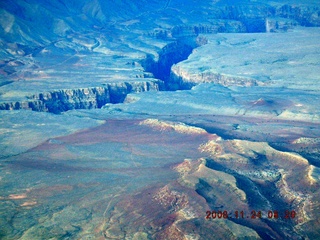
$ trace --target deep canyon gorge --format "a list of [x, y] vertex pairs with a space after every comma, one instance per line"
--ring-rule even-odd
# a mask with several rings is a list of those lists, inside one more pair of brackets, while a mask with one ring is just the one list
[[319, 1], [218, 0], [197, 2], [192, 0], [144, 1], [64, 1], [17, 0], [0, 4], [0, 239], [315, 239], [319, 238], [320, 196], [319, 186], [320, 174], [320, 75], [320, 12]]

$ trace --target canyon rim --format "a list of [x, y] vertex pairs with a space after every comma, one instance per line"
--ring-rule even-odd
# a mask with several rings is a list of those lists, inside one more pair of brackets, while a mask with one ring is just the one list
[[320, 109], [319, 105], [320, 89], [320, 2], [316, 0], [305, 1], [229, 0], [205, 1], [181, 0], [153, 1], [101, 1], [55, 1], [15, 0], [0, 2], [0, 233], [0, 239], [318, 239], [320, 235], [319, 181], [320, 177]]

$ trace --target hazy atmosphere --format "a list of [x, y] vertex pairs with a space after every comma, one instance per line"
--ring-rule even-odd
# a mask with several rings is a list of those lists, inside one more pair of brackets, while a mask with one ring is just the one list
[[183, 0], [150, 1], [86, 0], [0, 0], [0, 239], [126, 239], [138, 240], [157, 239], [161, 240], [242, 239], [320, 239], [320, 1], [216, 0], [207, 1]]

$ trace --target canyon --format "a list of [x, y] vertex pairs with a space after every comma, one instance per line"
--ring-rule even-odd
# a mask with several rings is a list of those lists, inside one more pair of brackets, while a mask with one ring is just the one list
[[[183, 13], [169, 22], [164, 17], [159, 24], [167, 27], [160, 27], [148, 26], [147, 31], [153, 28], [154, 33], [148, 32], [146, 37], [140, 37], [140, 31], [135, 30], [130, 37], [137, 36], [141, 39], [137, 45], [129, 39], [124, 41], [129, 47], [126, 51], [125, 56], [117, 56], [117, 50], [112, 50], [108, 47], [113, 45], [121, 47], [121, 41], [112, 45], [112, 36], [110, 40], [105, 36], [101, 38], [97, 34], [103, 33], [110, 34], [107, 27], [87, 30], [80, 34], [73, 33], [64, 15], [53, 16], [47, 9], [43, 18], [47, 20], [54, 19], [52, 24], [53, 32], [47, 33], [48, 30], [41, 32], [41, 40], [30, 34], [32, 26], [28, 24], [29, 29], [24, 29], [21, 24], [27, 24], [28, 19], [14, 15], [14, 10], [18, 5], [3, 5], [2, 12], [11, 20], [10, 25], [4, 18], [1, 23], [3, 38], [2, 42], [1, 85], [11, 84], [15, 89], [23, 87], [26, 80], [33, 94], [22, 90], [21, 94], [13, 93], [15, 97], [20, 96], [18, 101], [11, 101], [10, 94], [11, 87], [2, 87], [0, 95], [0, 109], [5, 110], [29, 109], [39, 111], [59, 112], [72, 109], [100, 108], [102, 103], [95, 103], [87, 104], [87, 94], [79, 94], [82, 88], [98, 88], [105, 84], [118, 78], [118, 71], [122, 72], [121, 78], [145, 78], [152, 77], [166, 82], [166, 90], [189, 89], [195, 84], [177, 83], [181, 76], [177, 67], [170, 73], [172, 65], [188, 58], [193, 49], [207, 43], [206, 37], [199, 37], [199, 34], [234, 33], [285, 32], [297, 26], [316, 27], [320, 25], [320, 19], [318, 15], [319, 8], [316, 3], [290, 5], [282, 2], [277, 2], [260, 4], [248, 1], [241, 4], [236, 2], [230, 5], [218, 0], [213, 10], [208, 10], [207, 6], [198, 5], [203, 12], [200, 16], [196, 11], [190, 11], [189, 22], [182, 25], [176, 23]], [[241, 85], [257, 85], [256, 80], [239, 76], [226, 76], [222, 70], [215, 77], [206, 72], [201, 72], [204, 78], [217, 78], [217, 82], [241, 82]], [[108, 27], [120, 33], [125, 30], [133, 28], [151, 13], [147, 9], [144, 14], [138, 15], [136, 20], [122, 20], [123, 23], [117, 25], [113, 24]], [[43, 100], [35, 101], [29, 101], [34, 95], [49, 94], [54, 96], [63, 91], [60, 97], [52, 97], [52, 101], [57, 101], [48, 108]], [[77, 103], [84, 97], [84, 103], [75, 104], [71, 102], [61, 108], [61, 102], [65, 102], [66, 95], [70, 99], [78, 98]], [[84, 72], [78, 68], [82, 67], [94, 69], [99, 72], [86, 71], [85, 75], [94, 80], [88, 83], [83, 79]], [[99, 9], [100, 18], [94, 20], [108, 25], [105, 14]], [[148, 37], [159, 40], [160, 48], [156, 49]], [[64, 73], [70, 74], [67, 82], [74, 82], [65, 89]], [[27, 79], [42, 79], [41, 87], [37, 81], [33, 82]], [[64, 5], [72, 10], [76, 9], [81, 6]], [[96, 9], [96, 6], [90, 6], [86, 14], [90, 17], [90, 9]], [[74, 28], [78, 27], [84, 21], [79, 20]], [[210, 18], [203, 19], [203, 15], [207, 15], [210, 11]], [[63, 65], [56, 60], [58, 55], [62, 61]], [[57, 81], [62, 84], [56, 84], [48, 88], [51, 84]], [[172, 6], [169, 12], [178, 10]], [[125, 83], [120, 80], [119, 89]], [[146, 79], [145, 84], [154, 84]], [[35, 5], [39, 8], [46, 8], [46, 6]], [[110, 16], [118, 17], [113, 11]], [[132, 71], [129, 77], [126, 71]], [[163, 87], [156, 88], [164, 91]], [[25, 8], [33, 6], [27, 4]], [[34, 83], [37, 87], [31, 88]], [[137, 55], [137, 50], [142, 53]], [[108, 95], [101, 98], [107, 99]], [[40, 20], [35, 17], [34, 21]], [[42, 92], [39, 88], [47, 91]], [[26, 32], [22, 35], [20, 31]], [[127, 93], [132, 91], [127, 89]], [[108, 103], [108, 99], [103, 102]]]
[[7, 239], [229, 239], [319, 239], [320, 122], [319, 47], [320, 28], [319, 1], [252, 0], [182, 1], [99, 1], [14, 1], [0, 4], [0, 239]]

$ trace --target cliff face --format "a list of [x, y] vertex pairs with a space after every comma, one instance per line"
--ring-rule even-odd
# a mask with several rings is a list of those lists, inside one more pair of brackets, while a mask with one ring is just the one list
[[267, 19], [266, 20], [266, 32], [284, 32], [288, 30], [289, 29], [291, 29], [298, 25], [298, 22], [294, 20], [285, 18], [269, 18]]
[[243, 23], [239, 21], [219, 19], [215, 19], [206, 24], [206, 23], [197, 24], [191, 25], [187, 24], [174, 26], [170, 29], [155, 29], [150, 33], [148, 34], [149, 36], [161, 39], [179, 38], [184, 37], [196, 36], [199, 34], [212, 34], [220, 32], [246, 32], [246, 28]]
[[275, 10], [275, 16], [283, 17], [284, 18], [296, 20], [299, 24], [300, 25], [309, 27], [313, 27], [320, 26], [320, 16], [319, 12], [320, 10], [319, 6], [312, 6], [304, 5], [306, 6], [287, 5], [283, 5]]
[[231, 19], [236, 20], [242, 23], [245, 27], [247, 32], [262, 32], [266, 31], [265, 19], [269, 18], [284, 18], [291, 21], [296, 21], [298, 25], [310, 27], [313, 26], [320, 26], [319, 6], [314, 5], [294, 4], [281, 4], [277, 5], [257, 4], [250, 4], [230, 5], [222, 6], [216, 10], [216, 17], [223, 19]]
[[[154, 29], [149, 35], [150, 36], [162, 39], [175, 38], [190, 36], [195, 36], [199, 34], [208, 34], [230, 32], [230, 33], [243, 32], [247, 32], [251, 33], [256, 32], [277, 31], [277, 30], [284, 31], [297, 25], [311, 27], [320, 26], [320, 17], [319, 13], [320, 9], [318, 6], [308, 5], [281, 4], [277, 5], [257, 3], [245, 4], [226, 4], [224, 5], [219, 3], [209, 10], [206, 14], [210, 15], [210, 19], [193, 24], [192, 23], [178, 24], [169, 29], [159, 28]], [[194, 16], [195, 20], [198, 16]]]
[[195, 39], [189, 38], [189, 42], [185, 42], [179, 41], [173, 42], [165, 46], [158, 54], [158, 59], [156, 60], [149, 54], [141, 63], [145, 70], [152, 73], [155, 78], [165, 81], [166, 84], [169, 79], [172, 65], [184, 60], [188, 58], [192, 51], [198, 44]]
[[194, 74], [180, 67], [175, 65], [171, 70], [170, 80], [168, 86], [169, 90], [185, 90], [190, 89], [194, 86], [201, 83], [214, 83], [219, 84], [225, 86], [257, 86], [259, 83], [254, 79], [242, 77], [234, 76], [230, 76], [218, 73], [211, 72], [195, 73]]
[[152, 81], [112, 83], [109, 83], [102, 87], [83, 88], [75, 89], [65, 89], [57, 90], [41, 93], [28, 97], [28, 100], [24, 101], [16, 102], [0, 103], [0, 110], [10, 110], [29, 109], [35, 111], [43, 111], [55, 113], [60, 113], [68, 110], [77, 109], [85, 109], [100, 108], [107, 103], [122, 103], [128, 93], [150, 91], [156, 91], [163, 90], [163, 83], [158, 80], [150, 80]]

